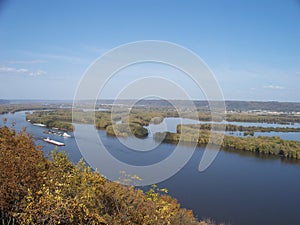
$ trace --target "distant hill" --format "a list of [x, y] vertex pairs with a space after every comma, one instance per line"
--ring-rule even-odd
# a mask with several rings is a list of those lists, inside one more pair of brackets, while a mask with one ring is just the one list
[[226, 101], [226, 106], [227, 110], [232, 110], [236, 111], [240, 110], [242, 111], [257, 110], [261, 110], [287, 112], [300, 112], [300, 103], [286, 102], [267, 101], [263, 102], [257, 101]]
[[[288, 102], [265, 101], [264, 102], [260, 101], [225, 101], [225, 104], [227, 111], [239, 111], [262, 110], [271, 111], [282, 112], [300, 112], [300, 103]], [[164, 100], [142, 100], [137, 103], [137, 105], [142, 105], [156, 107], [170, 107], [171, 105], [168, 101]], [[208, 101], [194, 101], [195, 106], [199, 108], [208, 109], [209, 104]], [[185, 100], [172, 100], [179, 106], [183, 106], [187, 105]], [[126, 102], [126, 100], [124, 100], [124, 105]]]
[[[300, 102], [288, 102], [266, 101], [238, 101], [227, 100], [225, 103], [227, 111], [240, 111], [261, 110], [281, 112], [300, 112]], [[114, 103], [128, 105], [132, 105], [144, 107], [170, 108], [173, 108], [172, 103], [174, 103], [180, 107], [184, 107], [189, 105], [186, 100], [172, 100], [170, 101], [158, 99], [154, 99], [132, 100], [119, 100], [118, 99], [116, 103], [113, 99], [100, 99], [102, 100], [97, 100], [97, 104], [106, 104], [110, 105]], [[68, 104], [71, 106], [73, 102], [72, 100], [4, 100], [0, 99], [0, 104]], [[198, 101], [194, 101], [195, 106], [203, 110], [208, 110], [209, 103], [205, 100], [200, 100]], [[92, 100], [86, 100], [82, 103], [88, 104], [92, 104], [95, 102]]]
[[0, 104], [9, 104], [11, 102], [8, 100], [0, 99]]
[[[225, 101], [225, 104], [227, 111], [240, 111], [261, 110], [281, 112], [300, 112], [300, 103], [288, 102], [264, 101]], [[168, 101], [164, 100], [141, 100], [136, 103], [136, 105], [140, 105], [156, 107], [170, 107], [171, 105]], [[194, 103], [197, 108], [208, 109], [209, 104], [208, 101], [194, 101]], [[183, 106], [187, 105], [187, 101], [183, 100], [172, 100], [179, 106]], [[130, 102], [130, 100], [126, 100], [118, 102], [125, 104]]]

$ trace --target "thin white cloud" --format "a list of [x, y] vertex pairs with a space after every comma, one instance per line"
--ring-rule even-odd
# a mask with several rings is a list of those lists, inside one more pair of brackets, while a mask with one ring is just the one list
[[40, 70], [34, 71], [28, 70], [30, 69], [20, 68], [20, 69], [18, 68], [2, 66], [0, 66], [0, 75], [1, 73], [4, 74], [23, 74], [31, 76], [39, 76], [47, 74], [45, 73], [47, 72]]
[[2, 66], [1, 68], [0, 66], [0, 73], [26, 73], [30, 71], [27, 69], [22, 68], [20, 69], [15, 68], [11, 67]]
[[44, 75], [47, 73], [45, 71], [39, 70], [38, 71], [32, 72], [29, 73], [29, 76], [39, 76]]
[[264, 86], [263, 87], [263, 88], [268, 89], [275, 89], [280, 90], [285, 89], [285, 87], [276, 85], [266, 85]]

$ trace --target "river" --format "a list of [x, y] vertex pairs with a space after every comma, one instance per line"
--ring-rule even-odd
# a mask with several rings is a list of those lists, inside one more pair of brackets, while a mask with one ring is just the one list
[[[264, 225], [268, 224], [277, 225], [287, 224], [292, 225], [296, 225], [300, 224], [299, 210], [300, 206], [300, 163], [295, 160], [282, 159], [278, 157], [260, 156], [253, 153], [242, 152], [220, 151], [216, 159], [208, 169], [201, 173], [197, 169], [204, 150], [203, 148], [197, 148], [189, 162], [176, 174], [172, 177], [158, 184], [159, 187], [168, 189], [170, 195], [178, 199], [182, 207], [192, 209], [195, 215], [199, 218], [211, 218], [218, 222], [230, 223], [234, 225]], [[116, 158], [134, 165], [148, 165], [166, 158], [173, 151], [175, 146], [171, 144], [163, 143], [154, 150], [147, 152], [139, 152], [133, 151], [123, 146], [117, 138], [106, 136], [106, 131], [97, 131], [103, 143]], [[66, 138], [42, 134], [46, 128], [34, 126], [26, 121], [24, 112], [19, 112], [12, 114], [0, 115], [0, 125], [3, 125], [2, 118], [8, 118], [7, 124], [9, 127], [12, 121], [16, 122], [15, 129], [20, 130], [23, 126], [27, 126], [27, 131], [33, 134], [37, 138], [48, 136], [56, 140], [64, 142], [66, 146], [58, 147], [59, 150], [66, 151], [71, 161], [76, 162], [82, 157], [74, 138]], [[55, 147], [37, 139], [36, 144], [42, 145], [46, 156]], [[169, 121], [166, 129], [170, 131], [176, 127], [177, 120], [166, 119]], [[286, 133], [285, 139], [295, 139], [299, 138], [299, 133], [294, 133], [295, 137], [289, 138], [290, 133]], [[158, 126], [152, 129], [154, 130], [161, 128]], [[193, 151], [187, 147], [185, 151]], [[183, 123], [190, 122], [184, 120]]]

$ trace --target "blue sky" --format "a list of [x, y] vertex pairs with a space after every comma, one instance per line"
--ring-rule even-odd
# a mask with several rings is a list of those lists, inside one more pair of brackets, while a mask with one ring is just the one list
[[[225, 99], [238, 100], [254, 100], [299, 101], [300, 97], [299, 85], [300, 81], [300, 2], [295, 0], [282, 0], [216, 1], [212, 0], [186, 1], [63, 1], [56, 0], [41, 1], [0, 1], [0, 99], [72, 99], [79, 81], [87, 68], [95, 59], [110, 49], [129, 42], [144, 40], [161, 40], [173, 42], [188, 48], [200, 56], [213, 71], [223, 91]], [[110, 84], [104, 98], [114, 98], [114, 92], [119, 88], [117, 84]], [[203, 95], [195, 91], [191, 91], [191, 96], [195, 99], [202, 99]], [[180, 81], [185, 88], [191, 89], [188, 81]], [[152, 70], [147, 65], [144, 69]], [[157, 66], [152, 72], [157, 71]]]

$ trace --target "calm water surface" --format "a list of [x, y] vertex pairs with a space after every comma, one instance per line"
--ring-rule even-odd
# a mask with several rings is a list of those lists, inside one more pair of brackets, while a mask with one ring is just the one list
[[[299, 210], [300, 206], [300, 166], [297, 161], [285, 160], [275, 157], [267, 158], [250, 153], [242, 152], [235, 153], [228, 151], [221, 151], [212, 165], [205, 171], [201, 173], [198, 172], [198, 165], [203, 153], [203, 148], [197, 148], [192, 158], [176, 175], [158, 185], [161, 187], [165, 187], [169, 190], [169, 194], [178, 199], [182, 206], [193, 210], [195, 215], [201, 218], [212, 218], [219, 222], [224, 222], [239, 225], [264, 225], [268, 224], [279, 225], [285, 224], [294, 225], [300, 224]], [[127, 148], [120, 143], [117, 138], [106, 136], [105, 131], [99, 131], [99, 136], [106, 147], [110, 149], [111, 154], [125, 162], [137, 165], [145, 165], [157, 162], [167, 157], [174, 149], [174, 145], [163, 143], [153, 151], [145, 152], [139, 152], [133, 151]], [[48, 136], [56, 140], [64, 142], [66, 146], [57, 148], [60, 150], [65, 150], [72, 161], [77, 162], [82, 156], [78, 149], [74, 138], [65, 138], [53, 135], [46, 135], [42, 133], [45, 128], [37, 127], [25, 121], [25, 116], [24, 112], [18, 112], [14, 114], [0, 115], [1, 120], [0, 124], [3, 125], [2, 118], [9, 118], [8, 126], [12, 121], [16, 121], [16, 129], [20, 130], [24, 125], [36, 138]], [[41, 141], [36, 142], [44, 146], [44, 151], [46, 155], [56, 147]], [[177, 121], [173, 122], [169, 118], [167, 130], [174, 131]], [[285, 133], [288, 140], [290, 133]], [[186, 148], [185, 151], [192, 151], [192, 149]], [[299, 132], [294, 134], [299, 136]], [[189, 121], [183, 121], [184, 124]]]

